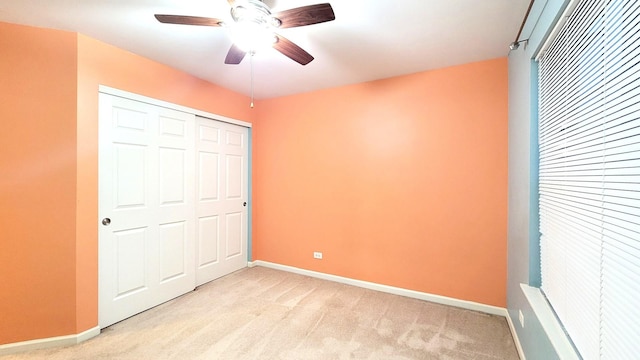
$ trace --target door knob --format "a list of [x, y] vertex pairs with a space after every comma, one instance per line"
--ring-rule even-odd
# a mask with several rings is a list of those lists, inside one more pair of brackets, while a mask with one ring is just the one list
[[247, 202], [243, 202], [243, 206], [245, 206], [246, 208]]
[[105, 218], [102, 220], [102, 224], [106, 226], [108, 226], [111, 222], [110, 218]]

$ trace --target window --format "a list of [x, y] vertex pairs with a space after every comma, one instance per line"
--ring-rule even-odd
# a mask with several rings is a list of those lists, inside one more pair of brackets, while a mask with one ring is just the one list
[[539, 168], [540, 238], [542, 289], [580, 354], [584, 359], [633, 359], [640, 355], [640, 30], [640, 0], [578, 0], [574, 10], [547, 50], [541, 56], [539, 66]]

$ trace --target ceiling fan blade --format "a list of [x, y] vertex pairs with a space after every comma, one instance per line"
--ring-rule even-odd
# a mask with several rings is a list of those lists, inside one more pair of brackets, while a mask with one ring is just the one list
[[276, 34], [277, 42], [273, 44], [274, 48], [286, 56], [299, 63], [302, 65], [306, 65], [314, 59], [314, 57], [297, 45], [289, 40], [281, 36]]
[[234, 44], [233, 43], [231, 47], [229, 50], [225, 59], [225, 64], [231, 64], [235, 65], [240, 64], [241, 60], [242, 61], [246, 54], [247, 53]]
[[314, 5], [304, 6], [283, 11], [273, 14], [275, 18], [279, 19], [281, 23], [280, 28], [287, 28], [310, 25], [330, 21], [335, 20], [335, 15], [331, 6], [329, 3], [323, 3]]
[[194, 16], [170, 15], [155, 14], [155, 17], [159, 22], [164, 23], [174, 24], [189, 25], [212, 26], [222, 26], [223, 22], [221, 19]]

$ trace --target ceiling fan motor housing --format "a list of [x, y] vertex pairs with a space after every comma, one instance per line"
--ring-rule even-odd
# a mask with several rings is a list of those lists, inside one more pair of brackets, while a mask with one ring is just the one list
[[267, 27], [277, 28], [282, 24], [277, 18], [273, 17], [269, 8], [266, 4], [259, 0], [241, 0], [236, 2], [236, 5], [231, 8], [231, 16], [236, 23], [252, 23]]

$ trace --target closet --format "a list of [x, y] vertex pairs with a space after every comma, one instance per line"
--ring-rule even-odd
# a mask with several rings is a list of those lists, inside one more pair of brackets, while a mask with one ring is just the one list
[[248, 127], [201, 116], [196, 111], [138, 96], [112, 91], [118, 94], [100, 92], [99, 100], [99, 327], [105, 327], [190, 291], [199, 285], [247, 266], [248, 194]]

